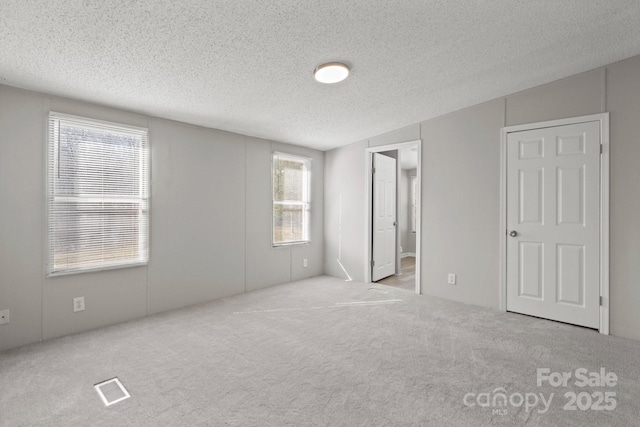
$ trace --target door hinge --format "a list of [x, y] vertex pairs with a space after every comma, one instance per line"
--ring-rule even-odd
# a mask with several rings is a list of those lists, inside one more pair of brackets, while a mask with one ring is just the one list
[[599, 298], [599, 305], [602, 306], [603, 306], [603, 298], [601, 295]]
[[603, 152], [603, 144], [600, 144], [600, 154], [604, 153]]
[[375, 265], [375, 261], [373, 260], [371, 260], [371, 267], [374, 267]]
[[372, 174], [375, 174], [376, 172], [376, 170], [374, 166], [372, 169]]

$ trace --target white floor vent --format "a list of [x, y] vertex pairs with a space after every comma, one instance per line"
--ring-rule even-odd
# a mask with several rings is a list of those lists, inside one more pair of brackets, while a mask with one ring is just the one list
[[102, 382], [94, 385], [94, 386], [105, 405], [105, 406], [109, 406], [119, 402], [126, 399], [130, 397], [129, 393], [122, 384], [117, 377]]

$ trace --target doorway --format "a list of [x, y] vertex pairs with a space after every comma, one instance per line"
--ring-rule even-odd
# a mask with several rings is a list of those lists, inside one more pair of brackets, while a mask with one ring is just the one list
[[608, 114], [590, 116], [504, 128], [502, 138], [501, 220], [505, 234], [501, 241], [501, 309], [592, 328], [608, 334]]
[[421, 168], [421, 140], [369, 148], [366, 151], [367, 190], [365, 199], [367, 216], [365, 222], [367, 241], [365, 251], [368, 262], [365, 268], [365, 277], [367, 282], [373, 282], [411, 290], [420, 294], [420, 190]]

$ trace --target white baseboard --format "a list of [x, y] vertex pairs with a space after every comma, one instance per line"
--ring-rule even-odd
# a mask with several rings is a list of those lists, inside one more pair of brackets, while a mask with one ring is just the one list
[[416, 254], [412, 252], [401, 253], [401, 258], [408, 257], [416, 257]]

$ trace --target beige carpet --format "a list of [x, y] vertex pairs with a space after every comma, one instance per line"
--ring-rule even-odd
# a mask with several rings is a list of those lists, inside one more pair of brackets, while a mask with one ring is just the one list
[[[0, 426], [457, 426], [516, 425], [573, 426], [638, 425], [640, 418], [640, 343], [602, 335], [588, 329], [421, 296], [405, 290], [322, 277], [274, 287], [169, 313], [0, 353]], [[573, 373], [578, 367], [597, 372], [603, 367], [618, 374], [616, 387], [578, 387], [572, 380], [566, 387], [536, 386], [536, 368]], [[564, 410], [566, 392], [595, 393], [614, 392], [617, 406], [614, 410]], [[517, 406], [483, 407], [484, 393], [499, 396], [502, 390], [518, 404], [518, 394], [537, 393], [547, 398], [554, 393], [550, 408]], [[92, 385], [116, 375], [129, 391], [131, 398], [105, 408]]]

